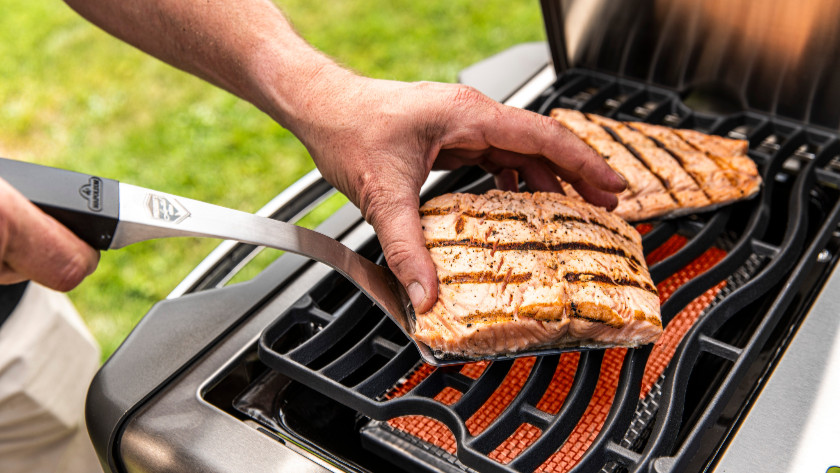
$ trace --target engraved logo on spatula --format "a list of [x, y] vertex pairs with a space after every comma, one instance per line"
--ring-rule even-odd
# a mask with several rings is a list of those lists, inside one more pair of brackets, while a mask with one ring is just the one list
[[146, 200], [146, 205], [152, 218], [175, 224], [179, 223], [190, 216], [190, 212], [175, 199], [155, 194], [148, 194]]

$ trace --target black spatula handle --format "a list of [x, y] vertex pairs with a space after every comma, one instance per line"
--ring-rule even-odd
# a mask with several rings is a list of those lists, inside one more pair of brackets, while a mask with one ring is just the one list
[[118, 181], [36, 164], [0, 158], [0, 176], [37, 206], [60, 222], [93, 247], [97, 249], [108, 249], [119, 221], [119, 185]]

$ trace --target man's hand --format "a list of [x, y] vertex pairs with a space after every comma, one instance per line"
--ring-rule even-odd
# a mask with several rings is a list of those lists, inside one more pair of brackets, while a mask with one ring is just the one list
[[56, 290], [67, 291], [77, 286], [84, 278], [95, 270], [99, 259], [99, 253], [76, 237], [72, 232], [36, 207], [6, 182], [0, 178], [0, 262], [0, 284], [10, 284], [30, 279]]
[[366, 220], [373, 225], [383, 247], [387, 263], [407, 289], [416, 311], [428, 311], [437, 299], [437, 280], [435, 268], [427, 251], [418, 213], [420, 189], [431, 169], [452, 169], [465, 165], [478, 165], [494, 174], [499, 188], [514, 190], [520, 175], [532, 190], [561, 192], [560, 178], [572, 184], [579, 193], [592, 203], [612, 209], [617, 205], [616, 193], [623, 190], [627, 184], [597, 154], [555, 120], [526, 111], [504, 106], [467, 86], [432, 83], [405, 83], [368, 79], [337, 69], [321, 73], [322, 82], [315, 81], [307, 91], [305, 120], [289, 122], [289, 126], [306, 145], [323, 175], [361, 209]]
[[560, 191], [557, 176], [571, 183], [582, 196], [594, 203], [611, 208], [617, 204], [613, 193], [623, 190], [626, 184], [590, 149], [556, 121], [529, 112], [500, 105], [469, 87], [429, 83], [406, 83], [366, 79], [344, 69], [300, 38], [271, 0], [231, 0], [223, 2], [188, 0], [65, 0], [77, 11], [110, 33], [163, 60], [207, 80], [247, 100], [293, 132], [306, 145], [324, 176], [358, 206], [377, 232], [389, 265], [406, 288], [418, 313], [429, 310], [438, 297], [436, 272], [425, 246], [418, 213], [420, 187], [433, 167], [448, 169], [476, 163], [495, 174], [502, 188], [514, 187], [519, 173], [534, 190]]

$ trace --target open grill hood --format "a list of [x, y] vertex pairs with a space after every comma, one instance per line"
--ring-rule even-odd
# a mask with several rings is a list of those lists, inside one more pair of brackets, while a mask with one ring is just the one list
[[618, 2], [606, 0], [541, 0], [553, 64], [558, 73], [575, 68], [604, 72], [619, 78], [626, 78], [678, 91], [690, 106], [720, 113], [751, 110], [836, 130], [840, 125], [840, 68], [836, 68], [836, 59], [840, 53], [840, 33], [836, 27], [840, 12], [840, 3], [823, 0], [773, 0], [758, 2], [747, 0], [633, 0]]

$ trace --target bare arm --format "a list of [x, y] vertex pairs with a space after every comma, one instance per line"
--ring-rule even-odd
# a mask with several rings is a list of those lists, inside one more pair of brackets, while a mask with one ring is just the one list
[[73, 8], [108, 32], [165, 61], [221, 87], [250, 102], [294, 133], [306, 146], [323, 175], [361, 209], [366, 219], [375, 227], [389, 265], [407, 289], [418, 312], [429, 310], [437, 297], [437, 277], [425, 245], [418, 214], [420, 188], [432, 168], [448, 169], [467, 164], [479, 164], [497, 176], [497, 185], [509, 188], [520, 174], [534, 190], [561, 191], [557, 176], [572, 183], [583, 196], [600, 206], [615, 207], [615, 194], [626, 184], [595, 153], [554, 120], [499, 104], [468, 87], [449, 84], [392, 82], [361, 77], [341, 67], [299, 38], [284, 15], [268, 0], [66, 0]]
[[302, 107], [297, 98], [324, 68], [340, 69], [332, 60], [317, 51], [296, 34], [288, 21], [270, 0], [66, 0], [68, 4], [83, 16], [109, 33], [166, 62], [215, 84], [252, 103], [276, 119], [284, 118], [282, 112]]

